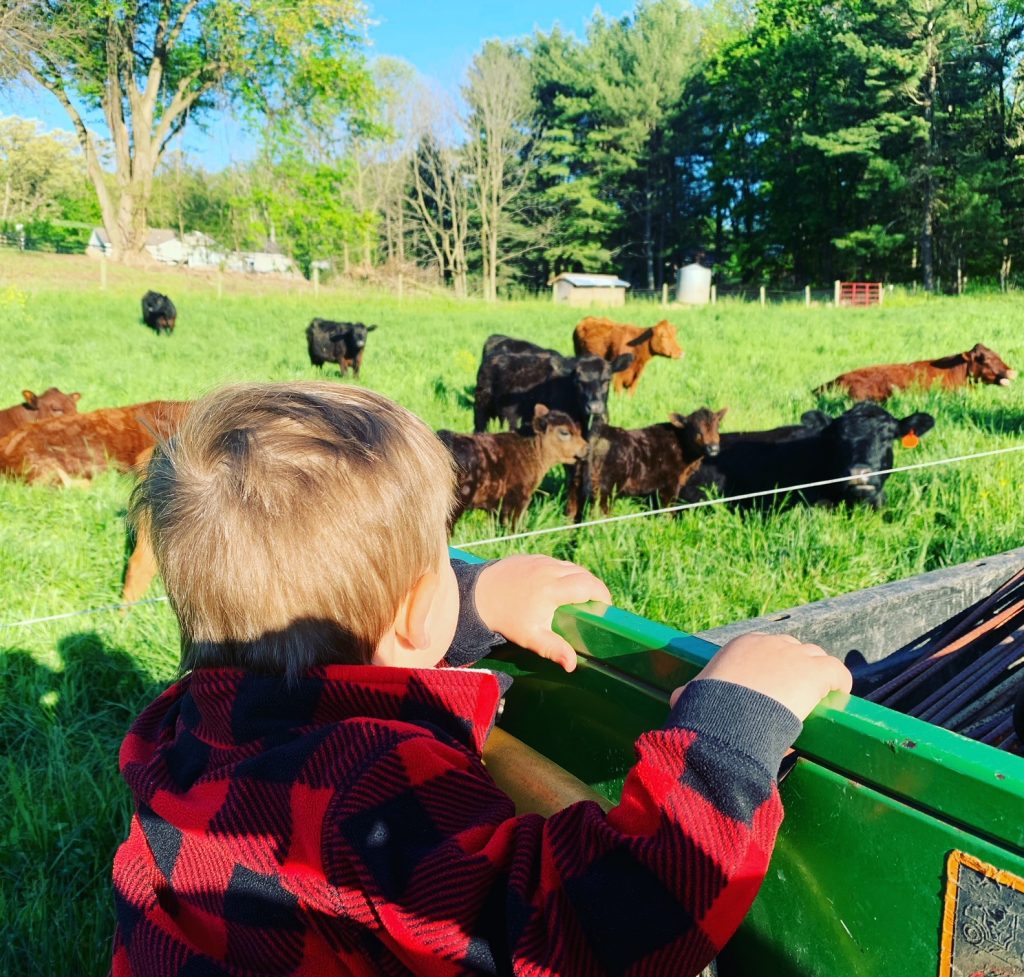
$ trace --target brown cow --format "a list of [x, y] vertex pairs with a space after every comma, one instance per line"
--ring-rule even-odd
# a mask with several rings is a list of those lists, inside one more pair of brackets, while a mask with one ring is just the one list
[[458, 471], [458, 487], [455, 508], [450, 521], [450, 528], [466, 509], [498, 511], [503, 522], [514, 524], [520, 518], [547, 471], [557, 464], [572, 464], [586, 456], [587, 445], [579, 426], [568, 414], [537, 404], [534, 408], [532, 426], [533, 434], [508, 433], [463, 435], [444, 430], [438, 432], [438, 436], [450, 451]]
[[75, 478], [88, 478], [97, 472], [112, 467], [124, 472], [136, 465], [141, 455], [155, 444], [156, 440], [172, 434], [191, 405], [187, 402], [154, 401], [125, 407], [107, 408], [65, 417], [57, 417], [19, 429], [0, 442], [0, 473], [34, 483], [68, 483]]
[[80, 398], [80, 393], [65, 394], [56, 387], [51, 387], [39, 396], [29, 390], [22, 391], [23, 403], [0, 410], [0, 439], [22, 426], [45, 420], [51, 417], [58, 417], [77, 413], [77, 403]]
[[1008, 386], [1017, 375], [994, 351], [979, 343], [967, 351], [936, 359], [867, 367], [845, 373], [815, 389], [813, 393], [820, 394], [836, 387], [844, 391], [855, 400], [883, 401], [895, 392], [917, 385], [928, 387], [938, 384], [947, 389], [963, 386], [971, 382]]
[[666, 320], [662, 320], [655, 325], [645, 329], [633, 325], [619, 323], [601, 317], [586, 317], [575, 327], [573, 339], [576, 356], [593, 355], [601, 357], [610, 362], [623, 353], [632, 353], [634, 357], [631, 366], [613, 375], [614, 390], [619, 393], [627, 389], [631, 396], [635, 393], [636, 385], [648, 361], [656, 355], [677, 359], [685, 355], [677, 340], [675, 327]]
[[698, 470], [705, 458], [714, 458], [718, 455], [720, 442], [719, 425], [728, 408], [716, 412], [701, 407], [689, 415], [671, 414], [669, 422], [631, 430], [607, 426], [599, 433], [591, 448], [592, 490], [603, 514], [609, 511], [612, 495], [639, 497], [655, 496], [660, 507], [670, 505], [683, 487]]

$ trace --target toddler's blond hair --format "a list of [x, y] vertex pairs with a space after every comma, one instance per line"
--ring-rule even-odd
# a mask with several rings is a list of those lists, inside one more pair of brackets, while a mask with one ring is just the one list
[[243, 383], [213, 392], [196, 403], [174, 437], [159, 447], [133, 496], [130, 518], [149, 532], [160, 571], [182, 630], [182, 668], [230, 666], [294, 677], [313, 665], [367, 662], [417, 579], [439, 563], [454, 490], [454, 470], [446, 448], [419, 418], [376, 392], [327, 382]]

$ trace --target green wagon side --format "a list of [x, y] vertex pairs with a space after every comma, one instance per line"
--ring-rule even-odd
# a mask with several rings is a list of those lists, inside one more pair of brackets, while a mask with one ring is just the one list
[[[939, 975], [949, 855], [959, 851], [1001, 871], [1024, 878], [1024, 760], [853, 696], [831, 695], [808, 720], [797, 744], [799, 757], [781, 785], [786, 814], [768, 876], [747, 919], [718, 962], [720, 975], [901, 975]], [[714, 644], [613, 608], [592, 612], [562, 609], [556, 627], [580, 652], [580, 665], [572, 676], [533, 656], [509, 648], [487, 663], [516, 677], [500, 725], [614, 801], [632, 761], [636, 735], [663, 722], [670, 690], [693, 677], [718, 647]], [[1001, 884], [996, 895], [1011, 907], [952, 905], [949, 930], [956, 929], [961, 962], [970, 959], [971, 939], [994, 945], [1001, 974], [1024, 974], [1024, 896]], [[946, 959], [941, 974], [971, 974]]]

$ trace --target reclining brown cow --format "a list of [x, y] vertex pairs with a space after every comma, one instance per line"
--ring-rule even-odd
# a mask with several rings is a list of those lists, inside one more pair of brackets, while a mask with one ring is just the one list
[[867, 367], [845, 373], [813, 390], [817, 394], [837, 390], [844, 391], [855, 400], [883, 401], [896, 392], [916, 385], [928, 387], [938, 384], [947, 389], [963, 386], [971, 382], [1008, 386], [1017, 375], [994, 351], [979, 343], [967, 351], [936, 359]]
[[0, 410], [0, 439], [21, 427], [56, 417], [77, 413], [77, 403], [80, 398], [80, 393], [65, 394], [56, 387], [52, 387], [38, 395], [30, 390], [22, 391], [23, 402]]

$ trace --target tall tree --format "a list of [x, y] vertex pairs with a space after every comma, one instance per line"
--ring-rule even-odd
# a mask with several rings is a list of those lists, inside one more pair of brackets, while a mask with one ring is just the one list
[[76, 141], [70, 134], [59, 131], [44, 133], [37, 121], [13, 117], [0, 117], [0, 223], [16, 220], [24, 222], [64, 217], [62, 201], [79, 195], [86, 178], [84, 164]]
[[684, 85], [700, 63], [701, 13], [681, 0], [640, 0], [632, 16], [611, 22], [597, 16], [588, 31], [593, 73], [593, 110], [597, 121], [588, 134], [590, 156], [602, 182], [623, 209], [636, 220], [634, 235], [639, 238], [643, 275], [648, 289], [653, 289], [662, 282], [668, 227], [676, 202], [672, 197], [676, 183], [672, 131], [682, 125], [679, 113]]
[[467, 247], [470, 217], [470, 195], [469, 176], [462, 154], [436, 131], [426, 131], [411, 160], [407, 201], [411, 218], [436, 262], [441, 279], [450, 281], [457, 297], [466, 297], [468, 293], [468, 262]]
[[496, 298], [501, 257], [500, 241], [516, 224], [514, 209], [524, 195], [535, 136], [529, 72], [524, 55], [497, 41], [488, 41], [472, 62], [463, 94], [469, 108], [466, 124], [469, 138], [465, 150], [470, 169], [480, 230], [484, 298], [493, 302]]
[[[66, 110], [81, 145], [115, 254], [126, 256], [140, 253], [145, 243], [148, 209], [156, 169], [171, 140], [192, 120], [203, 118], [226, 99], [257, 115], [278, 119], [339, 111], [362, 112], [371, 86], [360, 56], [358, 31], [364, 14], [358, 0], [282, 3], [277, 0], [50, 0], [44, 3], [16, 0], [12, 15], [0, 20], [0, 44], [7, 62], [52, 93]], [[101, 111], [111, 138], [116, 179], [112, 187], [106, 181], [96, 139], [85, 122], [92, 111]]]

